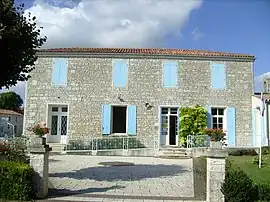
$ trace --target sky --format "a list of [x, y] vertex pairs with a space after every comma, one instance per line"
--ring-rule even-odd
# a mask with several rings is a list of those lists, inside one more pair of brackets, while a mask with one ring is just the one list
[[[44, 27], [41, 33], [49, 38], [42, 48], [65, 47], [100, 47], [161, 48], [199, 49], [206, 50], [239, 53], [247, 53], [253, 55], [257, 58], [254, 65], [255, 83], [255, 90], [260, 92], [264, 76], [270, 76], [270, 0], [148, 0], [34, 0], [14, 0], [17, 4], [21, 3], [25, 4], [26, 13], [30, 12], [37, 17], [37, 24]], [[24, 100], [24, 83], [20, 82], [15, 86], [8, 89], [19, 93]]]

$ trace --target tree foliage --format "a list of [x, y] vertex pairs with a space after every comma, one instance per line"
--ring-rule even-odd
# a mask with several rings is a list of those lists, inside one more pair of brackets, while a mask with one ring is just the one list
[[207, 110], [202, 107], [203, 106], [197, 105], [193, 107], [184, 107], [180, 108], [180, 134], [181, 139], [180, 141], [181, 145], [185, 144], [187, 139], [187, 136], [190, 135], [204, 135], [206, 127], [207, 127]]
[[0, 94], [0, 108], [3, 109], [8, 109], [13, 110], [19, 112], [20, 110], [21, 105], [22, 107], [23, 101], [20, 96], [21, 95], [19, 95], [14, 92], [5, 92]]
[[28, 13], [28, 18], [23, 11], [24, 6], [23, 4], [15, 8], [14, 0], [0, 0], [0, 39], [1, 61], [0, 88], [4, 87], [8, 87], [16, 85], [17, 81], [26, 81], [30, 76], [27, 74], [34, 69], [34, 64], [37, 59], [36, 53], [38, 48], [42, 46], [46, 40], [46, 37], [40, 37], [40, 29], [37, 28], [36, 21], [36, 17], [32, 17], [30, 13]]

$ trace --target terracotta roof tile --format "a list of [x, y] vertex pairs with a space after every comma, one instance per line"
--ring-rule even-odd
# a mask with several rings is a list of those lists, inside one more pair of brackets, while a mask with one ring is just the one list
[[128, 54], [149, 55], [165, 55], [194, 56], [215, 57], [225, 57], [242, 58], [246, 58], [255, 59], [255, 57], [251, 55], [247, 54], [230, 53], [224, 52], [219, 52], [204, 50], [188, 50], [178, 49], [156, 48], [79, 48], [73, 47], [75, 48], [60, 48], [44, 49], [40, 49], [39, 52], [48, 52], [69, 53], [88, 53], [99, 54], [97, 53], [106, 54]]
[[0, 116], [1, 114], [10, 115], [14, 115], [21, 116], [23, 115], [12, 110], [2, 109], [0, 109]]

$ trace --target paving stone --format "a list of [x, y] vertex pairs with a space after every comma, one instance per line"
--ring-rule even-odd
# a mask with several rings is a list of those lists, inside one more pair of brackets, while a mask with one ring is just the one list
[[[192, 162], [190, 159], [180, 160], [161, 159], [148, 157], [120, 157], [96, 156], [64, 155], [55, 155], [50, 157], [54, 162], [49, 164], [50, 180], [51, 186], [58, 189], [63, 189], [72, 192], [80, 191], [83, 194], [98, 194], [107, 198], [108, 195], [137, 196], [143, 196], [178, 197], [194, 197], [193, 181]], [[99, 166], [97, 163], [107, 161], [114, 161], [129, 162], [136, 164], [134, 166], [110, 167]], [[143, 199], [138, 199], [139, 201], [143, 201]]]

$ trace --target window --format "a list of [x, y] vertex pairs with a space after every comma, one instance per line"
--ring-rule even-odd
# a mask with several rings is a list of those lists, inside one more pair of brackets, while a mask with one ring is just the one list
[[213, 108], [211, 109], [212, 121], [212, 128], [216, 129], [218, 128], [223, 129], [224, 125], [224, 113], [225, 109], [223, 108]]
[[120, 60], [114, 60], [113, 63], [113, 83], [114, 87], [125, 87], [127, 85], [128, 79], [128, 73], [127, 60], [122, 60], [118, 59]]
[[15, 117], [15, 121], [17, 122], [18, 121], [18, 117]]
[[62, 112], [68, 112], [68, 108], [66, 107], [62, 107]]
[[178, 83], [178, 63], [176, 62], [171, 62], [167, 61], [163, 63], [163, 86], [164, 88], [177, 87]]
[[17, 132], [17, 125], [14, 125], [14, 133], [16, 136]]
[[53, 60], [52, 75], [52, 85], [57, 86], [66, 86], [67, 84], [67, 72], [68, 68], [67, 59], [63, 59], [64, 58], [60, 59], [55, 59]]
[[52, 107], [52, 112], [58, 112], [58, 107]]
[[219, 89], [219, 90], [227, 88], [226, 87], [226, 74], [225, 65], [223, 64], [212, 64], [212, 78], [211, 82], [213, 90], [214, 89]]
[[11, 117], [8, 117], [8, 121], [11, 121]]

